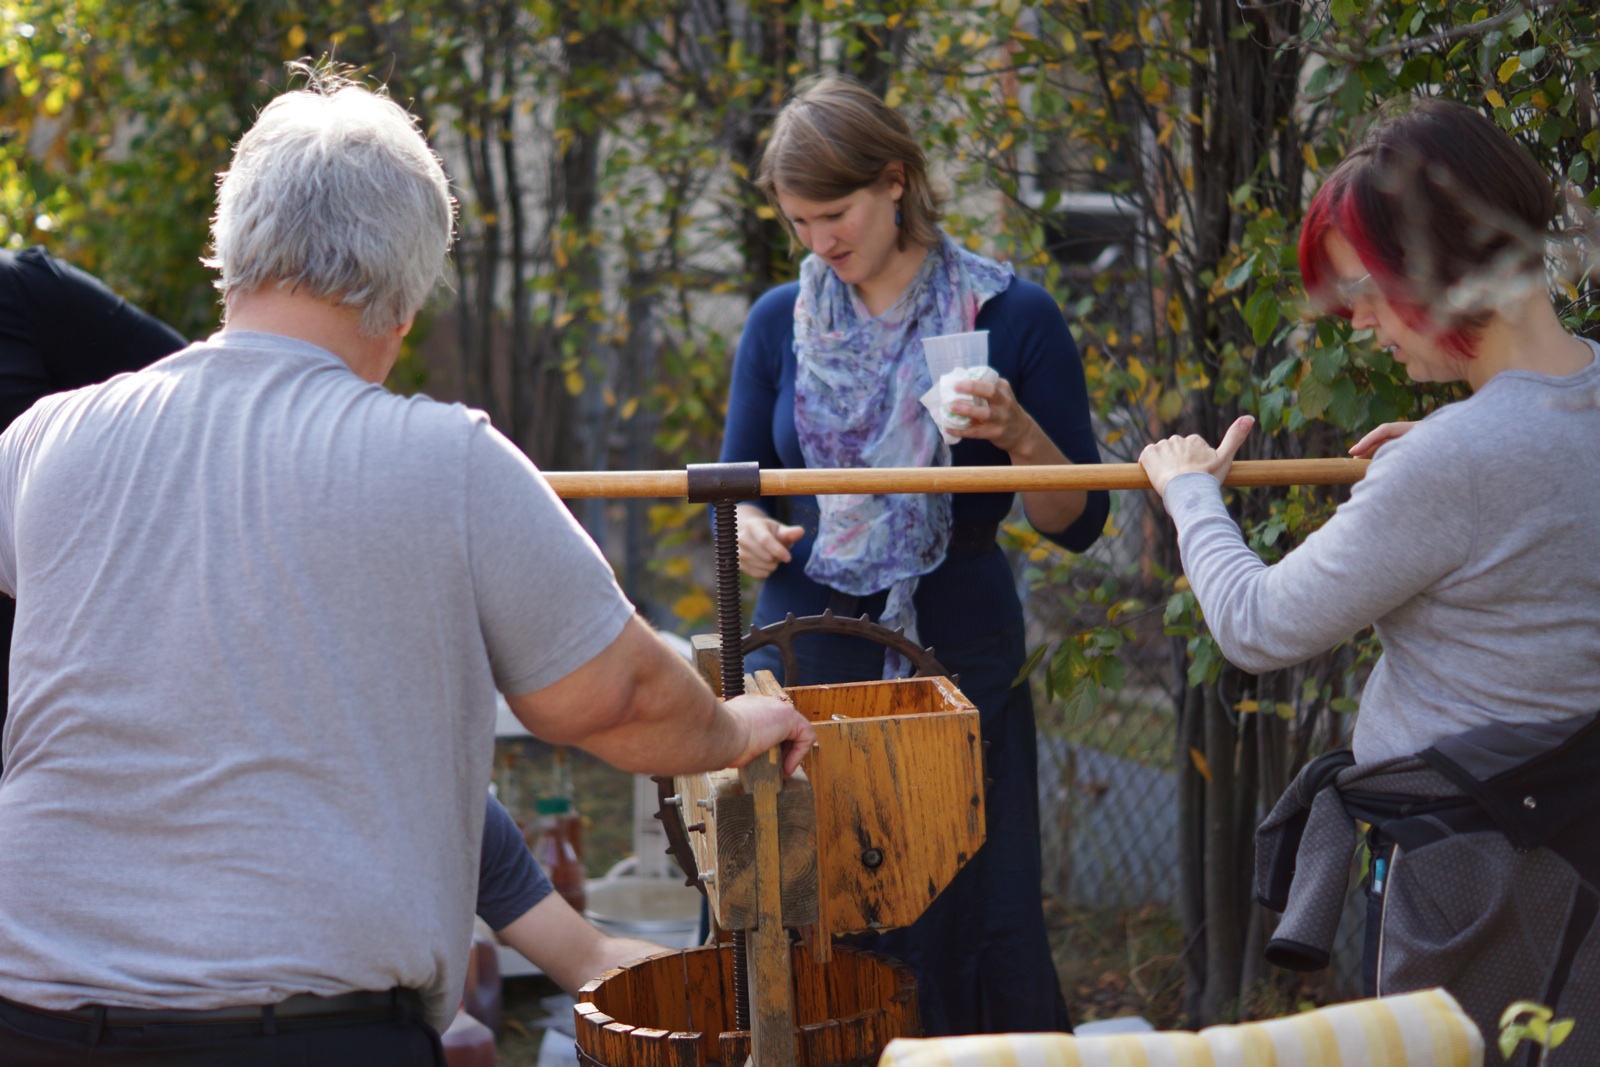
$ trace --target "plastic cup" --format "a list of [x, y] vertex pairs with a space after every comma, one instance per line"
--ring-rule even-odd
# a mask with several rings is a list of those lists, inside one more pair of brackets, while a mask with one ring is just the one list
[[987, 366], [988, 331], [983, 330], [922, 338], [932, 380], [936, 382], [946, 373], [959, 368]]

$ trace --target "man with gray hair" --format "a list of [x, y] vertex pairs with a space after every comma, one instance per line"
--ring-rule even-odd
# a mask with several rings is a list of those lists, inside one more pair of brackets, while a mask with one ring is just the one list
[[600, 555], [526, 459], [477, 412], [381, 389], [414, 316], [437, 282], [452, 230], [447, 178], [411, 118], [392, 101], [334, 77], [313, 75], [314, 89], [279, 96], [241, 141], [220, 187], [212, 239], [227, 316], [224, 330], [137, 373], [41, 401], [0, 437], [0, 590], [18, 598], [0, 800], [0, 1063], [442, 1064], [435, 1029], [450, 1017], [465, 976], [497, 688], [535, 735], [584, 748], [625, 769], [674, 774], [740, 764], [781, 743], [792, 771], [813, 734], [788, 703], [752, 696], [721, 703], [633, 612]]

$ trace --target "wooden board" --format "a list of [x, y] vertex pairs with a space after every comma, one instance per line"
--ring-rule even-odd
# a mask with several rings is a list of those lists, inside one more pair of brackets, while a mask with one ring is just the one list
[[[808, 825], [805, 799], [780, 794], [780, 867], [784, 924], [806, 927], [807, 940], [825, 961], [832, 934], [890, 929], [910, 925], [981, 846], [984, 836], [983, 765], [977, 711], [949, 678], [935, 677], [780, 689], [769, 673], [761, 672], [745, 686], [749, 692], [785, 692], [814, 725], [819, 741], [803, 765], [814, 815]], [[713, 920], [723, 929], [748, 929], [753, 907], [749, 894], [753, 812], [749, 797], [729, 774], [684, 776], [676, 780], [683, 817], [705, 886]], [[697, 667], [714, 682], [719, 661], [716, 635], [694, 638]], [[816, 880], [814, 925], [811, 902], [813, 872]]]
[[741, 770], [741, 778], [754, 801], [754, 925], [747, 931], [749, 992], [751, 1019], [751, 1054], [758, 1067], [796, 1067], [796, 1049], [789, 937], [783, 924], [778, 823], [778, 799], [782, 775], [778, 748], [760, 756]]
[[819, 743], [806, 763], [818, 802], [816, 836], [819, 879], [819, 926], [827, 935], [910, 926], [982, 845], [985, 836], [982, 751], [977, 712], [969, 710], [815, 722]]
[[915, 678], [840, 684], [792, 687], [786, 690], [798, 710], [814, 723], [829, 721], [839, 716], [848, 718], [881, 717], [963, 711], [973, 707], [952, 681], [943, 677], [920, 677]]

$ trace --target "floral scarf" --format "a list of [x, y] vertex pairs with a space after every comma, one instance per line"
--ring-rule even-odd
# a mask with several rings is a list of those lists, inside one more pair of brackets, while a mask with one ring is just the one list
[[[802, 453], [809, 468], [916, 467], [951, 464], [950, 450], [918, 397], [932, 385], [920, 338], [973, 330], [979, 307], [1011, 284], [1013, 267], [968, 252], [947, 238], [929, 251], [916, 277], [894, 305], [882, 315], [873, 319], [854, 293], [821, 258], [811, 254], [802, 262], [793, 333], [796, 357], [795, 418]], [[949, 494], [819, 495], [820, 523], [805, 574], [816, 581], [850, 595], [863, 596], [888, 588], [888, 600], [880, 621], [890, 628], [904, 626], [908, 637], [918, 640], [912, 599], [920, 577], [938, 567], [946, 557], [952, 521]], [[896, 676], [904, 668], [895, 655], [886, 667], [886, 677]]]

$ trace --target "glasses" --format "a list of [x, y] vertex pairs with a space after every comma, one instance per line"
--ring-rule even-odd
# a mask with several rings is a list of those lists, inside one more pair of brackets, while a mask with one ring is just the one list
[[1351, 306], [1356, 298], [1360, 296], [1373, 297], [1378, 295], [1379, 291], [1370, 272], [1358, 278], [1337, 283], [1335, 288], [1343, 304], [1347, 307]]

